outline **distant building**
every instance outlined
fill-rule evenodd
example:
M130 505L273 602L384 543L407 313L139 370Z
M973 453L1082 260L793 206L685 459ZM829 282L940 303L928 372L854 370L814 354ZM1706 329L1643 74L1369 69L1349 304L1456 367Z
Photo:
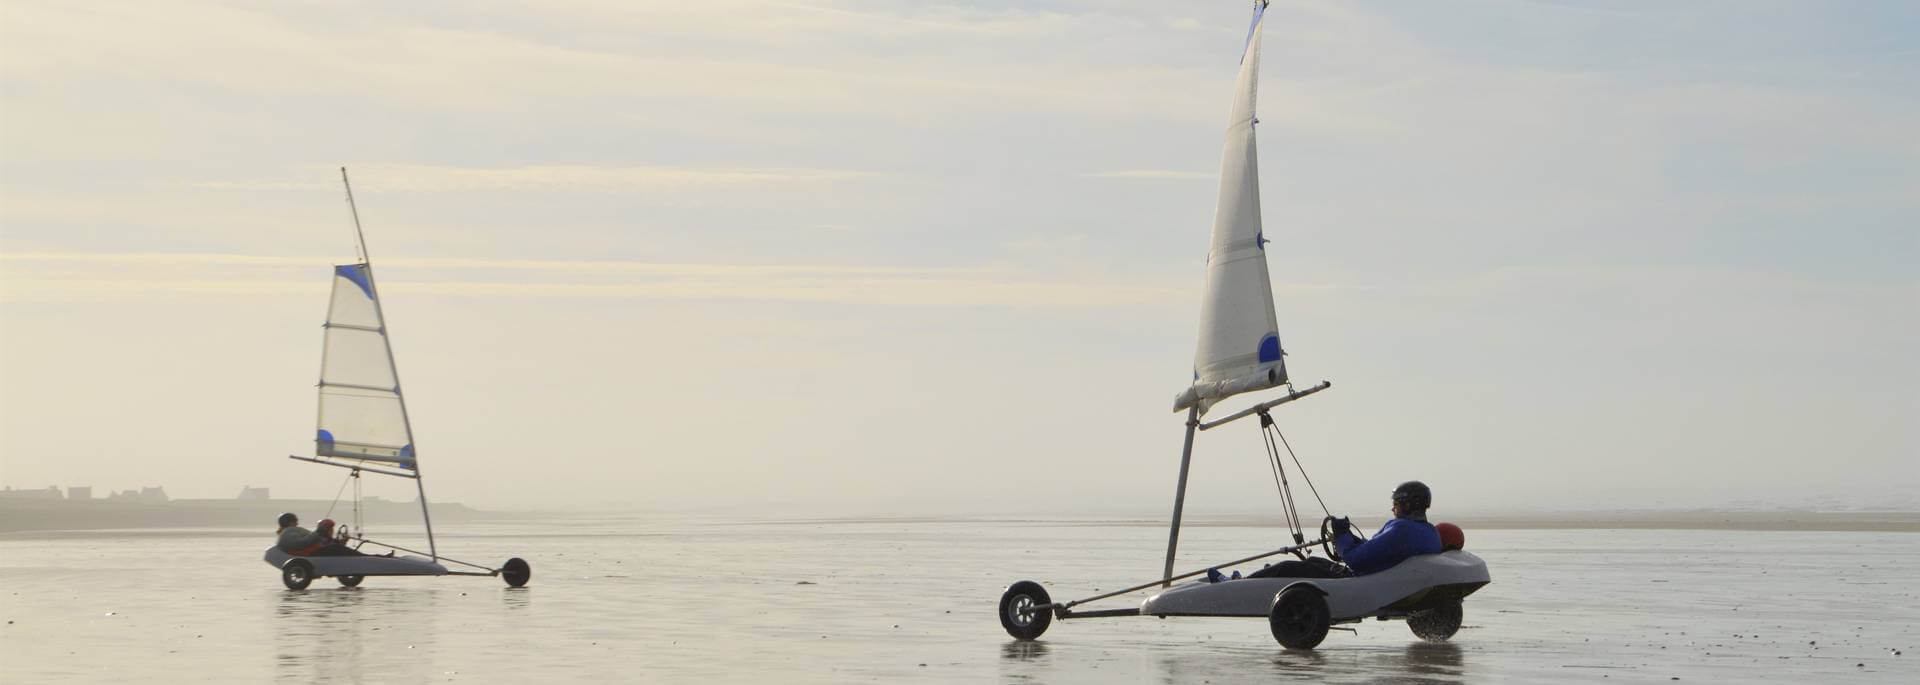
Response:
M107 498L111 500L147 503L165 503L169 501L163 487L157 486L143 487L138 490L127 490L113 493Z
M240 500L269 500L269 488L265 487L258 487L244 486L236 498Z
M49 486L44 489L24 489L16 490L9 486L0 490L0 497L22 499L47 499L56 500L65 499L58 486Z
M72 500L88 500L92 499L92 491L90 486L68 486L66 498Z

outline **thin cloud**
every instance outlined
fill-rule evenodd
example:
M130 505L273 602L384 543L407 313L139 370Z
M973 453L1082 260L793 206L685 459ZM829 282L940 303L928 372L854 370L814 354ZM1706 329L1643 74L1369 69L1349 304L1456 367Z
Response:
M1217 174L1212 173L1178 170L1137 169L1139 170L1121 170L1094 172L1084 175L1090 178L1142 180L1211 180L1217 178Z
M491 168L424 165L370 165L353 167L352 172L369 192L436 192L498 190L555 189L605 191L638 188L670 188L830 183L873 176L871 172L840 169L798 168L707 168L640 166L543 165ZM274 178L188 181L184 185L195 188L221 190L329 190L337 187L337 181L325 173L307 173L295 178Z
M1114 280L1040 278L1011 267L997 265L952 267L884 265L788 264L692 264L604 261L445 259L393 259L381 265L413 270L492 271L528 274L510 279L488 280L467 275L447 279L391 278L381 283L386 292L462 297L515 297L588 299L733 300L840 303L909 306L1101 307L1178 303L1189 299L1180 284ZM0 254L6 277L0 280L0 300L183 295L272 296L317 292L325 286L319 279L294 279L279 272L289 267L316 268L324 261L280 256L189 253L43 253ZM267 268L254 279L232 268Z
M1006 273L1006 269L994 267L957 267L807 264L718 264L615 261L437 258L396 258L380 260L383 267L435 269L467 269L649 274L672 275L767 275L771 274L938 275L970 274L984 276ZM82 252L0 252L0 263L62 263L196 267L202 266L307 267L330 262L309 257L208 253L127 252L113 253Z

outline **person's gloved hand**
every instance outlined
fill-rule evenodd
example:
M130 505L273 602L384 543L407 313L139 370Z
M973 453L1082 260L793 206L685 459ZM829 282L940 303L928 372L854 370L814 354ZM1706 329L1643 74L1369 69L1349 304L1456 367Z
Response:
M1351 530L1351 523L1349 518L1345 517L1339 517L1332 521L1331 527L1336 537L1349 535Z

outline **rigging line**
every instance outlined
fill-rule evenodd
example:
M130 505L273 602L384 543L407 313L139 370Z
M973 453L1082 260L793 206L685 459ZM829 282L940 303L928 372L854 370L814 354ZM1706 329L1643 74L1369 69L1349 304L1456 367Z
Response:
M1271 439L1262 431L1263 445L1266 449L1267 459L1276 488L1276 492L1281 497L1284 508L1285 490L1282 484L1278 470L1279 466ZM1289 519L1288 523L1290 527L1294 527L1295 522ZM1286 513L1283 508L1283 515Z
M342 494L343 494L348 483L352 478L351 473L347 479L343 481L328 509L322 518L330 518L330 517Z
M367 253L365 246L364 236L357 210L357 204L354 199L346 167L341 167L340 171L347 200L349 204L354 226L356 238L356 255L362 264L370 263L370 257Z
M1286 446L1286 450L1295 462L1303 478L1309 486L1310 490L1323 509L1326 516L1331 516L1330 510L1324 502L1311 480L1310 476L1306 473L1297 456L1276 424L1272 426L1274 434L1278 436L1282 444Z
M1261 431L1270 457L1274 462L1282 483L1284 492L1284 503L1294 522L1296 537L1300 537L1303 521L1298 513L1297 502L1291 490L1290 483L1286 477L1283 464L1280 459L1277 448L1274 443L1272 436L1268 435L1267 428L1275 424L1269 412L1261 411ZM1295 542L1304 542L1303 538Z
M1285 505L1296 526L1295 532L1298 537L1304 528L1304 521L1298 512L1297 501L1292 492L1290 482L1287 478L1284 469L1284 465L1280 460L1277 447L1273 443L1272 439L1268 437L1268 445L1272 458L1278 466L1283 483L1286 487ZM1304 542L1304 537L1296 542Z
M1270 463L1273 467L1279 486L1283 514L1287 520L1292 534L1297 538L1296 543L1303 542L1303 527L1291 494L1290 485L1285 477L1283 464L1279 460L1278 451L1270 436L1262 429L1263 442Z

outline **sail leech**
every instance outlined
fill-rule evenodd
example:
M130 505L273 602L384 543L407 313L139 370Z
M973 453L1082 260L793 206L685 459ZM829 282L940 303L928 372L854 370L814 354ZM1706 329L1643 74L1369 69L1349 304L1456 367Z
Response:
M1267 240L1262 228L1255 128L1255 113L1264 3L1257 6L1236 80L1234 96L1228 115L1217 204L1208 258L1193 383L1176 397L1174 411L1197 407L1203 415L1214 403L1236 394L1278 386L1287 382L1266 258Z

